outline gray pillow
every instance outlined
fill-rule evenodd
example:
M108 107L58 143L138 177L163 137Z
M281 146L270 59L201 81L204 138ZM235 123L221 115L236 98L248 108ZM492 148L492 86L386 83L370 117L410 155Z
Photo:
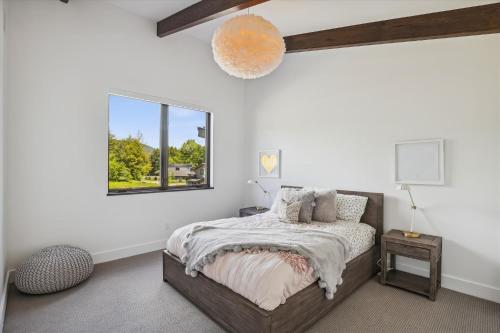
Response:
M313 191L304 190L302 189L285 188L281 190L281 199L288 203L302 201L302 205L300 209L299 217L299 221L303 223L311 223L314 206L315 203L314 200L315 199Z
M312 219L315 221L331 223L332 222L336 222L337 201L336 196L336 190L325 190L321 191L315 191L315 206L313 212Z

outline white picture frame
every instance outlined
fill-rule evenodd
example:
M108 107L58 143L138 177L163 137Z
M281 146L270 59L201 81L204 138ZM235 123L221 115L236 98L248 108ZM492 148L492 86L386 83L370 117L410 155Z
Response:
M280 178L281 172L281 151L278 149L273 149L271 150L262 150L258 152L258 173L260 178Z
M397 142L394 147L395 159L395 183L400 184L442 185L445 185L444 152L444 139L430 139L428 140L418 140Z

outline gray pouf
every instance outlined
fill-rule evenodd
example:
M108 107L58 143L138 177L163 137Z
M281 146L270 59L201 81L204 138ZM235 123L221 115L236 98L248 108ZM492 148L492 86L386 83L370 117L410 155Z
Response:
M15 284L19 291L30 294L45 294L60 291L75 286L89 277L93 270L93 260L88 252L80 248L64 245L59 245L45 248L30 257L18 267L15 276Z

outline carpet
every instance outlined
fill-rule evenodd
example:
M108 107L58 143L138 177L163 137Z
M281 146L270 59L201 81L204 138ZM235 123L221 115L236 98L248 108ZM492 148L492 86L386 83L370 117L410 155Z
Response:
M175 290L162 280L161 251L146 254L97 265L90 279L71 289L50 295L32 296L22 294L10 285L4 328L4 332L145 332L208 332L223 332L221 328L194 306ZM446 289L440 289L435 302L430 301L424 297L389 286L381 286L375 278L365 284L308 331L311 332L427 332L482 332L500 332L500 305Z

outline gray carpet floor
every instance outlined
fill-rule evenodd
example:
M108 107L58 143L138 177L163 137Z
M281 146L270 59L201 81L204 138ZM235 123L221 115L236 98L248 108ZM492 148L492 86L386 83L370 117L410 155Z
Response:
M222 332L222 329L166 283L162 282L161 251L97 265L90 279L76 287L56 294L37 296L30 296L19 293L12 284L9 290L4 332L180 332ZM445 289L440 289L436 301L432 302L421 296L388 286L382 286L374 278L365 284L324 318L311 328L310 332L482 332L500 332L500 304L493 303Z

